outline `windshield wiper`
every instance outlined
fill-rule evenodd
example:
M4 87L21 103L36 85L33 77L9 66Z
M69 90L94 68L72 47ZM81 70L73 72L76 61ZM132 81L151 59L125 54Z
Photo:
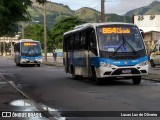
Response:
M35 49L35 47L33 47L33 49L35 53L35 55L39 55L38 54Z
M28 50L26 54L25 52L25 55L29 55L29 53L31 49L30 46Z
M122 44L118 47L112 55L115 55L119 49L120 47L121 49L121 46L125 44L125 40L123 34L122 36L123 40L122 38L123 41Z
M116 54L119 49L119 47L120 49L123 44L124 46L126 42L132 50L135 55L136 53L136 52L134 48L126 41L122 33L122 38L123 42L122 43L116 50L113 54L114 56Z
M132 45L130 45L125 39L125 41L129 46L132 50L135 55L136 53L136 52L134 48L133 49Z

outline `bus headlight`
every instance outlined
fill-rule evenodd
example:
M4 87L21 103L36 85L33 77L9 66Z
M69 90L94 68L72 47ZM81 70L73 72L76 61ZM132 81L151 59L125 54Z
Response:
M42 59L36 59L37 62L41 63L42 61Z
M145 61L141 63L140 62L139 66L144 66L148 64L148 61Z
M100 66L103 67L109 67L107 68L111 67L111 65L104 62L100 62Z
M22 58L21 61L21 62L25 62L29 60L27 59Z

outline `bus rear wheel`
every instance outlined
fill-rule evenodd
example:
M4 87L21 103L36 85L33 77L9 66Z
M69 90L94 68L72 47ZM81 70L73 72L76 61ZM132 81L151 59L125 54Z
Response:
M71 70L72 78L75 80L82 80L83 78L83 76L81 75L75 75L75 70L73 66L71 66Z
M132 80L134 85L139 85L141 82L141 76L135 76L137 77L133 77Z

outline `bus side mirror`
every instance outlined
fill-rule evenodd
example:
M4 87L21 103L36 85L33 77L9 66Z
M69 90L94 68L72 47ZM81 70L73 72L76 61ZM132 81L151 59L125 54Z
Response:
M144 38L144 32L141 32L142 37Z
M144 34L143 30L140 29L140 32L143 38L144 38Z

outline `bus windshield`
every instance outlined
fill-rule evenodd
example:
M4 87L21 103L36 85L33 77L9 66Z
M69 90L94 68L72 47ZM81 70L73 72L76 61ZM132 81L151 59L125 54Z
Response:
M97 29L97 33L99 41L99 46L100 50L110 52L116 53L117 52L136 52L144 49L144 47L143 40L137 27L131 26L102 26L98 28Z
M22 55L31 56L36 56L41 55L41 50L40 43L36 42L23 42L22 45L21 49L21 53Z

